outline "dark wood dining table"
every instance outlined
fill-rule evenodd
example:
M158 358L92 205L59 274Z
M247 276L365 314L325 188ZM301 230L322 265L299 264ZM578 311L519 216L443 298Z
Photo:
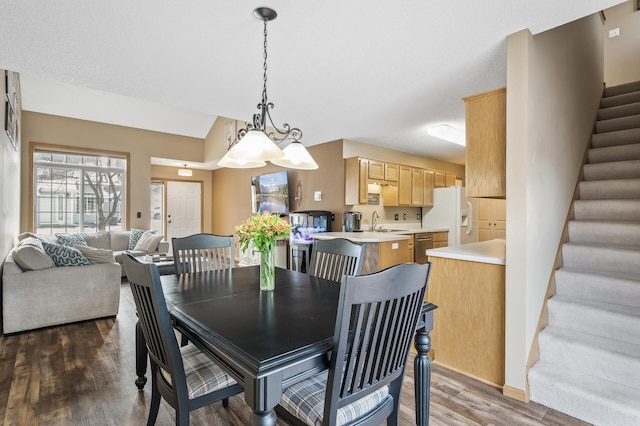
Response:
M328 368L328 357L332 344L340 287L339 283L319 279L300 272L276 268L276 291L266 292L259 290L259 266L250 266L228 270L161 276L166 301L176 329L211 357L244 387L245 400L252 410L251 425L275 425L276 417L273 409L280 401L283 389ZM427 353L430 349L429 333L432 329L434 305L425 302L415 339L417 353L414 363L414 372L416 403L416 424L428 425L429 411L430 363ZM146 382L147 354L142 331L137 326L136 337L136 384L141 390Z

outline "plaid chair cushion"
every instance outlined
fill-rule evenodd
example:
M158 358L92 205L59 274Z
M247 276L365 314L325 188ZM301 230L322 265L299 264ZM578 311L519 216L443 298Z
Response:
M196 347L192 344L180 347L184 366L189 399L195 398L213 391L227 387L236 383L236 381L228 375L216 364ZM162 370L162 374L166 381L171 383L171 379L169 375L166 371Z
M298 383L286 389L283 394L280 405L295 416L310 426L321 425L324 412L325 397L328 374L328 369L304 381ZM350 404L339 409L337 415L337 425L343 425L356 419L372 410L380 404L388 394L388 386L384 386L376 391Z

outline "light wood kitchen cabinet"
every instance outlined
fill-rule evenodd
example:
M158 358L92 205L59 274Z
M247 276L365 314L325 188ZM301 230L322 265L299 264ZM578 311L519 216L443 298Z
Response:
M448 187L455 186L456 180L456 175L454 174L445 173L445 187Z
M437 188L445 187L445 173L437 171L435 171L434 174L434 187Z
M423 206L433 206L434 172L430 170L423 170Z
M364 256L362 274L367 274L374 273L392 266L407 262L413 261L412 250L409 246L409 239L400 240L377 242L367 242Z
M488 199L484 198L478 200L477 204L478 208L477 220L477 224L479 236L479 241L485 241L497 238L506 238L506 200L498 199Z
M432 353L436 362L475 379L500 387L504 386L505 352L505 266L501 265L444 258L430 256L431 268L428 289L428 300L438 306L438 314L434 320L434 330L430 333L432 340Z
M403 166L399 166L398 187L398 205L402 205L406 206L411 205L411 196L412 168L407 166Z
M368 166L369 160L361 158L354 157L345 159L345 205L367 204L368 200Z
M395 164L385 163L384 168L384 180L390 182L396 182L398 181L399 169L399 165Z
M409 258L409 244L408 240L400 240L398 241L390 241L377 243L379 244L379 270L382 270L392 266L407 262L413 261L413 257Z
M424 201L424 175L422 169L413 168L412 171L411 197L411 206L422 206Z
M506 194L506 88L495 90L464 98L466 109L466 160L465 175L466 197L483 197L504 198Z
M385 179L385 164L382 162L374 160L368 160L368 179L375 180L381 180L381 181Z
M434 232L433 235L433 248L437 248L448 247L448 231L442 231L440 232Z

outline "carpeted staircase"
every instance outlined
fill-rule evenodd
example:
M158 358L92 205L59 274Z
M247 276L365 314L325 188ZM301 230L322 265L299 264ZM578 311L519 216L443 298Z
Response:
M549 324L539 334L540 360L530 369L528 377L531 400L596 425L640 425L640 81L605 89L583 179L579 184L579 195L573 206L575 217L568 225L569 241L562 246L563 266L555 272L556 294L547 301Z

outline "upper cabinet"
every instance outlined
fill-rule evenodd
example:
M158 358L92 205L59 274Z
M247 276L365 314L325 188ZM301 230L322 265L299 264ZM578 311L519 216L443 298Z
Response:
M401 206L420 207L433 205L433 194L435 175L439 176L439 186L442 187L455 185L455 174L423 169L404 165L357 157L345 158L345 205L368 204L368 184L382 184L381 192L384 206Z
M466 109L466 164L465 173L466 197L505 198L506 194L506 88L491 91L464 98Z

